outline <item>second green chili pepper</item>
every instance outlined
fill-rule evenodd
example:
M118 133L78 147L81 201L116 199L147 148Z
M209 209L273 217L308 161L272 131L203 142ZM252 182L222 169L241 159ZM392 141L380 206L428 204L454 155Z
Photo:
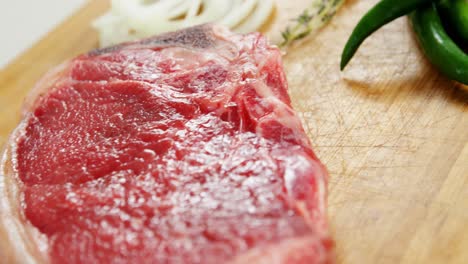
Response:
M440 12L442 18L443 17L444 22L446 22L457 36L460 41L459 44L468 45L468 0L441 0L439 4L438 3L437 8Z
M341 70L344 69L364 40L370 35L384 25L395 19L405 15L406 15L417 8L435 0L404 0L400 1L392 0L382 0L375 6L361 19L351 35L343 51L341 61Z
M438 13L435 2L427 7L416 10L410 16L413 27L423 50L429 60L443 73L448 77L461 83L468 84L468 55L463 52L452 40L445 31Z

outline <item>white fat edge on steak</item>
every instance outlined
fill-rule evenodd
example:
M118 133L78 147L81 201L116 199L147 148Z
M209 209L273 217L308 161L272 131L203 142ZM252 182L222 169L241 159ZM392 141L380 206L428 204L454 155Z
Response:
M21 180L19 179L17 149L19 140L25 136L27 123L30 118L25 118L13 132L5 149L2 154L0 168L0 228L7 232L3 242L8 243L12 250L8 252L0 251L2 258L6 253L10 260L15 263L28 264L45 263L49 263L47 253L49 248L47 237L36 228L29 223L22 209L24 205L24 199L23 195L20 191L22 184Z
M293 113L295 113L293 109L278 98L270 87L263 82L257 81L254 86L258 94L262 96L266 100L270 102L270 105L274 106L274 111L273 113L262 118L257 129L257 133L262 134L266 133L260 127L260 123L272 120L279 122L284 126L291 129L295 134L295 138L300 140L301 144L306 146L310 145L309 139L302 133L299 132L303 130L301 120ZM291 195L295 181L298 175L308 173L305 171L298 172L297 170L306 167L310 165L315 167L308 170L315 172L315 183L317 187L317 191L316 196L319 215L326 215L326 206L326 176L323 172L325 169L320 163L305 155L295 157L294 163L288 165L284 175L286 188ZM306 207L306 201L295 200L294 203L308 222L309 226L314 229L314 232L320 232L321 228L316 228L317 224L313 224L312 220L317 221L316 217L311 216Z
M291 129L294 133L295 138L299 140L303 145L309 145L309 139L300 131L303 131L301 122L299 118L294 114L294 110L289 106L282 101L277 97L272 89L262 81L254 82L254 87L257 92L269 105L274 107L274 111L270 114L263 117L259 120L259 124L266 122L274 120L280 123L285 127ZM257 129L257 133L264 135L266 133L263 130L260 125L259 125Z
M314 255L320 257L313 263L320 264L328 263L327 258L326 249L322 245L322 241L323 237L317 236L314 234L306 235L302 237L290 238L280 242L269 244L251 249L250 250L228 262L228 264L243 264L247 263L264 264L282 264L286 263L288 257L297 255L297 253L304 252L313 252L312 254L317 253L311 250L316 249L320 252Z

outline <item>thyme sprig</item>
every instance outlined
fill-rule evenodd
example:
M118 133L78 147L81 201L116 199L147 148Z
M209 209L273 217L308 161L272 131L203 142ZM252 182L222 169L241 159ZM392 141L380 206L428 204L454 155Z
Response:
M283 40L280 46L283 47L288 45L297 40L304 38L328 23L335 14L340 6L344 3L344 0L313 0L312 4L307 8L296 18L291 20L293 24L287 26L285 30L281 32Z

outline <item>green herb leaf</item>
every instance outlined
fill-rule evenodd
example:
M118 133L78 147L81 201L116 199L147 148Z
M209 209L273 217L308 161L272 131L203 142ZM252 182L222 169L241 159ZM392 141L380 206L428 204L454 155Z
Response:
M303 11L298 17L292 20L293 24L287 26L285 30L281 32L283 40L280 46L283 47L290 44L295 41L306 37L312 33L319 29L329 22L336 13L338 9L344 2L344 0L313 0L310 6Z

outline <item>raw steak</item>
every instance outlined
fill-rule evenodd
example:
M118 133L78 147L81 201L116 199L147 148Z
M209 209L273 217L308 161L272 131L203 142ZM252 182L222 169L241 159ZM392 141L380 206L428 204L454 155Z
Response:
M205 25L144 40L95 51L69 61L47 75L37 86L26 103L23 121L13 135L3 159L1 192L2 211L0 233L9 242L3 242L3 256L14 262L89 263L289 263L332 263L332 243L327 230L325 206L327 173L313 152L299 120L291 107L279 49L270 46L260 34L236 35L216 26Z

